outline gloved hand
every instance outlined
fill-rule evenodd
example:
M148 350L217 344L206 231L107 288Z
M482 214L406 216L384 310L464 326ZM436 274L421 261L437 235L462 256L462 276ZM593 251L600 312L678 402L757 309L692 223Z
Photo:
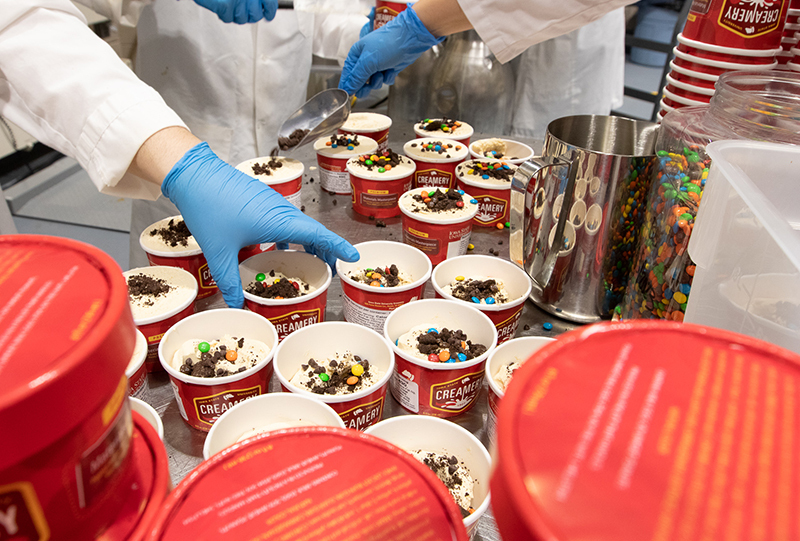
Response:
M368 18L368 22L361 28L359 38L362 38L372 31L374 27L375 7L373 6L370 11Z
M386 25L360 39L351 49L345 62L339 86L338 87L359 98L367 96L371 90L380 87L383 83L392 84L397 74L413 62L424 52L444 39L433 36L421 22L412 8L408 7Z
M209 265L209 269L229 307L240 308L244 301L238 266L238 252L242 247L258 243L277 242L291 242L304 245L305 249L333 266L337 258L352 262L360 259L357 250L346 241L300 211L271 188L225 163L212 152L207 143L201 143L191 149L174 165L162 184L162 191L179 209L189 229L201 247Z
M276 14L278 6L278 0L194 0L197 4L217 14L220 19L226 23L234 22L238 24L253 23L265 18L268 21L273 20Z

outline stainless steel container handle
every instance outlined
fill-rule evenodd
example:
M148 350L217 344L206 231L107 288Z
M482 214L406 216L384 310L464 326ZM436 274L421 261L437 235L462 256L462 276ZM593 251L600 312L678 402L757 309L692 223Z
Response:
M528 267L528 254L532 254L532 248L535 241L532 236L525 234L529 225L528 215L533 207L537 187L540 183L543 174L554 167L569 166L570 162L559 158L542 156L532 158L519 166L512 180L510 208L510 260L525 270L534 281L537 286L541 287L549 281L556 259L548 260L540 273L536 276L532 276ZM570 180L571 184L566 187L572 190L569 197L573 197L574 189L575 173L570 170ZM559 220L559 224L556 234L559 238L563 237L563 220ZM536 181L532 186L530 181L535 177ZM551 269L545 273L548 262Z

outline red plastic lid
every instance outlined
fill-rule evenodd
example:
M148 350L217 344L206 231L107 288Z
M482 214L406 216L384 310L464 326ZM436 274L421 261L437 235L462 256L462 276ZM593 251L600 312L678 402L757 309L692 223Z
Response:
M6 446L0 459L0 469L39 450L67 433L89 413L105 405L119 385L133 350L136 332L128 305L126 285L119 267L109 255L89 245L67 239L35 235L0 235L0 388L0 434L14 434L14 441L22 444Z
M467 536L459 510L446 488L430 470L407 453L384 441L352 430L316 427L291 429L248 440L216 455L193 470L168 498L151 540L239 540L243 539L320 540L378 540L409 539L466 540Z
M134 426L130 447L132 476L120 489L129 490L129 495L114 521L97 541L141 541L152 525L153 520L160 510L169 489L169 470L166 450L155 429L138 413L132 411Z
M516 374L500 406L498 434L498 467L517 518L532 538L554 540L652 541L741 539L798 539L800 492L800 357L786 350L742 335L693 325L661 322L627 322L595 325L571 332L536 353Z

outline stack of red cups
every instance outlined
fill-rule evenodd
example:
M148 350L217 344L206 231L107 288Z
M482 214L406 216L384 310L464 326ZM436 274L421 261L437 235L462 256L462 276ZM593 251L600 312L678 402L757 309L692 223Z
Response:
M678 45L673 50L675 58L670 63L671 68L660 104L659 119L669 111L683 107L708 104L714 92L715 84L720 75L729 71L752 71L776 68L778 64L778 55L782 50L782 40L785 36L784 26L789 9L789 0L694 0L683 33L678 35ZM791 1L799 4L800 0Z
M800 40L800 0L791 0L786 22L782 36L781 45L782 50L778 58L779 63L784 64L784 68L800 72L800 46L797 45ZM782 62L783 58L787 60Z

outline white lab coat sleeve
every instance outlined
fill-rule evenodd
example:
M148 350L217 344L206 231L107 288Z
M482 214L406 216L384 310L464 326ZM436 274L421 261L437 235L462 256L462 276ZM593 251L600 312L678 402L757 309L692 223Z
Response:
M139 148L150 136L164 128L184 125L180 118L167 106L157 92L137 78L119 59L112 49L88 28L82 15L68 0L29 0L7 3L0 12L0 113L42 142L76 159L101 192L127 197L154 199L160 194L160 187L126 172Z
M336 59L341 65L345 60L351 47L358 41L361 28L368 22L368 17L352 13L315 13L314 18L314 34L312 42L312 51L314 55L328 59Z
M614 9L633 3L633 0L457 0L468 19L483 40L501 63L509 61L533 45L575 30L601 17Z
M115 24L135 28L138 23L139 17L143 8L152 2L152 0L74 0L77 2L108 18Z

